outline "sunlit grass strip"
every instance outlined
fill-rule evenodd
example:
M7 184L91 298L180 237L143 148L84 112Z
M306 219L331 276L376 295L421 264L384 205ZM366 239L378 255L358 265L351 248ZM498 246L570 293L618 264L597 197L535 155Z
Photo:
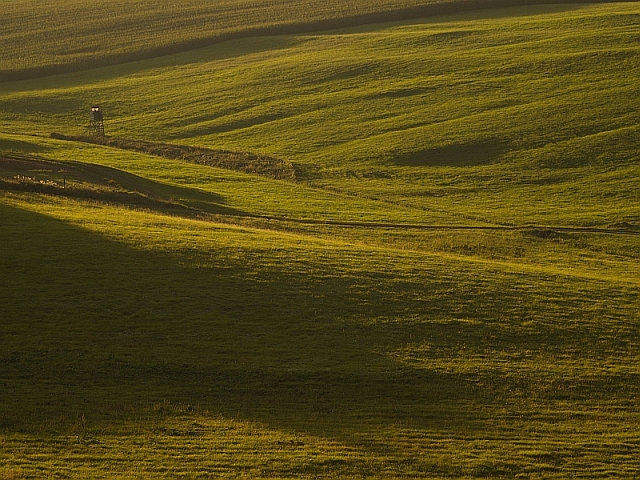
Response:
M47 474L78 478L102 475L159 478L170 476L202 476L268 478L304 478L310 476L317 478L374 476L378 478L440 478L444 475L461 476L499 475L507 472L549 478L562 478L564 473L576 472L585 465L594 466L589 474L604 476L619 472L621 476L633 476L636 472L633 466L620 469L604 460L607 444L618 439L610 433L603 433L598 442L580 436L581 424L592 416L583 416L567 422L575 432L565 434L574 444L564 443L560 439L540 442L545 433L542 420L550 412L539 412L536 425L529 428L524 424L517 424L524 435L517 440L495 433L492 438L481 439L457 431L454 436L440 430L420 431L401 424L380 432L381 437L394 438L402 454L399 458L390 452L381 455L379 443L362 438L360 442L348 443L271 429L264 425L197 414L153 418L142 424L120 427L119 431L104 435L91 423L56 441L24 435L14 435L3 439L4 453L1 460L10 466L1 470L7 478ZM623 457L634 450L636 438L629 438L627 442L620 444L616 452ZM186 405L159 404L166 410L188 410ZM501 447L510 451L508 457L500 454ZM610 428L610 424L602 422L603 428ZM433 450L426 455L428 446ZM17 452L10 456L5 452Z

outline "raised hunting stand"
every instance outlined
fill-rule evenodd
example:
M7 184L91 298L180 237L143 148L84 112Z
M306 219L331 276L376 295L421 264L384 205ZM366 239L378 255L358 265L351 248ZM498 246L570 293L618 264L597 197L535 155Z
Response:
M91 136L105 137L103 115L102 111L101 106L97 105L91 106L90 122L89 120L88 135Z

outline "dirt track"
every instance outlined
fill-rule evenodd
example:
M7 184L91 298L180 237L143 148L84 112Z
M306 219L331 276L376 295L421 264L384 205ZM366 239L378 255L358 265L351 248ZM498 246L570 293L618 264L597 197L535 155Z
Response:
M618 229L587 227L551 226L528 225L526 226L511 226L497 225L493 226L473 225L447 225L425 224L411 224L376 222L355 222L324 220L301 219L267 216L249 216L252 218L257 218L276 221L283 221L302 224L340 226L346 227L369 228L404 229L423 230L476 230L499 231L517 231L530 232L537 236L544 237L548 237L556 233L585 233L619 235L630 235L635 236L640 235L640 230Z

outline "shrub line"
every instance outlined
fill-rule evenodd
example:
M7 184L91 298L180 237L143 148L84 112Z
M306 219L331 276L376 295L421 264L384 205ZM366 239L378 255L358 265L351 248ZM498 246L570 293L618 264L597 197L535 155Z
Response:
M259 175L278 180L296 180L297 173L293 165L281 159L251 152L240 152L225 150L216 150L207 148L148 141L109 137L69 136L52 132L51 137L59 140L76 141L106 146L153 155L169 159L186 161L192 163Z

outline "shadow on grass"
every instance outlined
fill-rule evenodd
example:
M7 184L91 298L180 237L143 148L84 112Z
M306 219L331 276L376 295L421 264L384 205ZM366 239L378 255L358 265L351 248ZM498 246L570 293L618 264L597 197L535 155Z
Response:
M411 153L399 156L394 159L394 163L404 166L455 166L459 167L481 165L497 162L501 155L508 151L508 146L503 142L496 140L483 140L477 142L462 144L452 144Z
M492 285L489 278L461 287L456 271L451 277L435 278L428 273L419 281L398 281L393 272L363 268L344 271L338 262L315 261L298 271L296 258L274 266L271 258L256 258L258 251L238 250L228 258L216 257L220 252L165 253L134 248L48 217L0 204L0 291L3 319L0 325L0 429L33 432L49 424L49 429L66 428L83 416L95 425L136 421L155 405L192 405L196 409L234 418L250 419L286 429L346 438L369 425L392 426L404 422L428 429L471 430L488 419L505 392L483 386L476 376L419 369L393 361L386 354L427 339L444 349L491 342L493 348L503 342L523 349L539 348L541 341L577 346L592 332L548 326L528 334L505 333L503 326L489 320L494 317L497 302L511 307L510 316L550 315L542 301L534 306L512 304L528 290L512 278ZM477 318L476 323L369 322L373 318ZM415 299L429 276L428 288L446 293L433 302Z
M1 403L0 425L5 429L32 430L52 419L74 419L81 414L101 422L128 420L150 406L164 402L188 404L225 415L314 430L357 429L358 416L391 422L403 415L416 415L421 405L451 404L452 399L472 399L466 384L448 376L394 367L386 357L370 350L385 339L372 341L370 329L341 323L338 318L358 312L350 278L314 278L286 272L286 266L263 273L268 276L258 279L243 259L212 268L185 268L183 258L141 251L45 216L0 205L4 253L0 262L3 286L0 301L4 306L0 352Z
M0 155L2 151L32 153L41 153L49 150L49 148L35 143L20 140L16 140L4 138L0 138Z
M0 157L0 189L18 191L42 193L72 198L87 199L119 204L130 207L147 208L159 212L189 216L210 214L244 215L241 211L225 206L225 198L220 195L173 185L163 184L111 167L72 161L60 162L42 159L21 157Z

